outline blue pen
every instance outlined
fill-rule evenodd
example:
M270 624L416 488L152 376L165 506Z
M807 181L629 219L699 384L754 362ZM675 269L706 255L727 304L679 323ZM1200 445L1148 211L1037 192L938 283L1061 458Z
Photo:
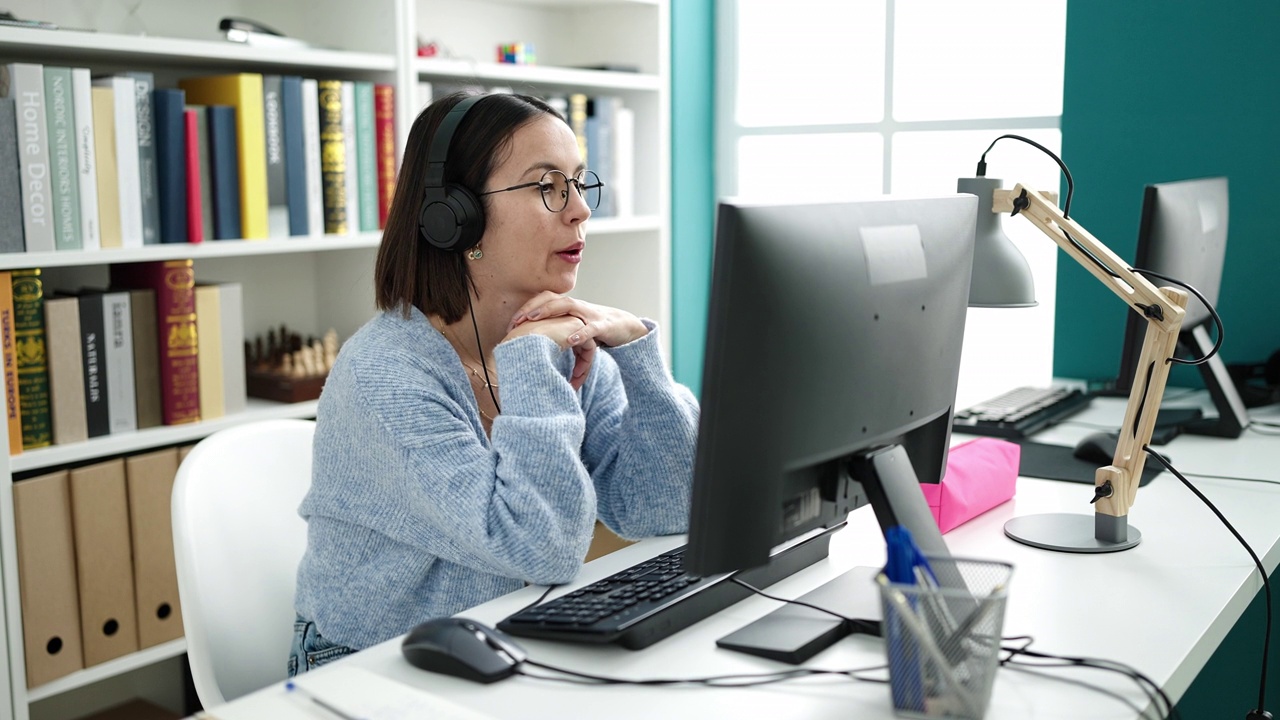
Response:
M923 686L921 679L918 642L909 626L903 625L902 612L913 612L914 605L905 604L896 607L886 606L884 624L887 656L891 678L890 687L894 708L923 712L925 708ZM893 526L885 530L887 558L883 576L892 584L917 585L917 567L929 567L905 526ZM932 569L926 571L932 578Z
M285 687L288 692L295 693L309 700L325 710L343 720L362 720L361 718L352 715L336 707L306 690L292 681L287 681Z

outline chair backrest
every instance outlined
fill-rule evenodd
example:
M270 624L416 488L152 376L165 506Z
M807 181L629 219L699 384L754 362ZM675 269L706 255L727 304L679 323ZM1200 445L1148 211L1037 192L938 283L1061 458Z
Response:
M195 445L178 470L172 497L172 517L178 585L191 672L201 704L207 709L284 679L295 617L294 600L297 567L305 549L307 526L296 510L310 486L314 421L281 419L253 422L215 432Z

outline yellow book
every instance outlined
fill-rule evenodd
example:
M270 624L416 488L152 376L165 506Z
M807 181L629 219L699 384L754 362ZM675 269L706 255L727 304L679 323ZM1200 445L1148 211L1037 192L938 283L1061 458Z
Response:
M95 175L97 180L100 236L102 248L122 248L122 236L115 139L115 120L113 88L96 86L91 88L91 103L93 118L95 157L96 162Z
M268 206L264 107L262 75L253 73L241 73L228 75L180 79L179 85L186 93L186 101L191 104L212 105L229 105L236 108L236 123L240 180L240 193L243 237L247 239L264 239L268 237Z
M3 359L3 381L8 429L8 438L9 454L14 455L22 453L22 432L18 393L16 362L14 312L11 272L0 272L0 355Z
M220 300L220 289L218 285L195 285L196 335L199 340L197 354L199 397L202 421L225 415L223 357Z

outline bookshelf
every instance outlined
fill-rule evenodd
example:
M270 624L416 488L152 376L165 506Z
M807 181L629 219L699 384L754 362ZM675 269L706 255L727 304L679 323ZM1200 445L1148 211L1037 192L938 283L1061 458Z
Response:
M409 126L423 105L417 96L419 83L500 87L535 95L572 92L615 95L635 113L635 191L631 215L591 220L577 295L589 301L620 306L670 327L669 6L666 0L374 0L285 0L247 5L237 0L175 0L163 3L84 3L77 0L11 0L6 8L19 17L52 21L67 30L0 27L0 60L89 68L97 75L138 69L155 73L156 87L175 87L178 78L204 74L254 72L387 83L395 86L397 140L402 148ZM251 241L208 241L198 245L158 245L129 249L0 254L0 270L42 267L48 288L103 284L112 263L193 258L198 281L240 281L244 290L244 331L249 338L281 323L314 335L334 326L345 339L373 314L372 271L380 232ZM198 440L219 429L258 419L314 416L316 403L281 404L251 399L244 412L194 424L153 428L9 455L0 453L0 591L4 614L0 632L0 719L74 720L137 695L180 711L179 664L186 643L179 639L81 670L33 688L27 688L14 521L13 478ZM248 16L312 45L302 48L244 46L222 40L216 24L225 16ZM509 65L493 62L497 45L516 41L534 44L537 65ZM417 57L418 40L437 43L438 57ZM669 356L669 331L663 345Z

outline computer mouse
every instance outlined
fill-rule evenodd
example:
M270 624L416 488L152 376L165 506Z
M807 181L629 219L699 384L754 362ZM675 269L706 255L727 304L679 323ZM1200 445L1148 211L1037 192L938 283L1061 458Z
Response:
M1118 434L1108 431L1099 431L1088 435L1078 442L1073 453L1074 457L1087 462L1096 463L1101 467L1111 465L1118 443Z
M458 617L447 617L428 620L414 627L406 636L402 644L402 652L407 661L417 668L483 683L491 683L514 675L517 667L528 656L523 648L505 633L469 619Z

